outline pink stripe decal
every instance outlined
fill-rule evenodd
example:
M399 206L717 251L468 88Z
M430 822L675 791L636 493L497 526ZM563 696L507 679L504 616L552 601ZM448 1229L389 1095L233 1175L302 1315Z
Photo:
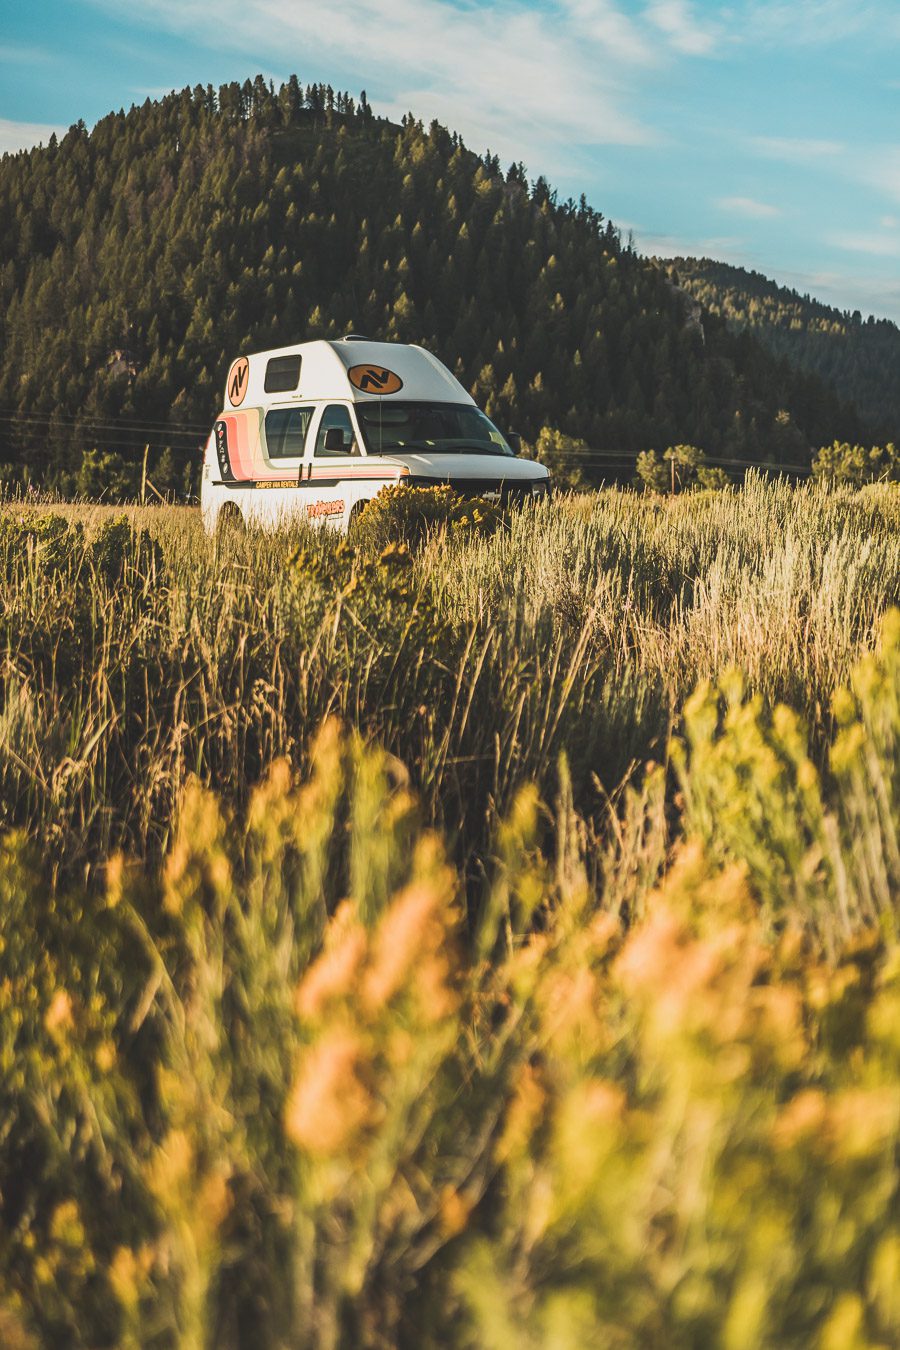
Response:
M240 455L237 430L237 417L233 414L227 414L222 417L226 427L226 441L229 461L233 475L237 480L245 477Z
M237 414L235 418L236 426L236 439L242 478L255 478L255 469L249 435L249 431L247 414Z
M375 479L393 479L399 476L396 471L368 470L353 468L343 468L338 464L333 469L329 467L313 468L310 474L310 479L323 478L331 479L338 478L343 479L358 478L374 480Z

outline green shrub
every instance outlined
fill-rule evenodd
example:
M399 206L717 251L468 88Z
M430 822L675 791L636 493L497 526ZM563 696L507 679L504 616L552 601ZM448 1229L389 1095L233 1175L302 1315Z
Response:
M697 447L688 445L678 445L667 448L661 459L655 450L639 452L636 462L635 485L659 493L684 490L698 486L711 490L720 490L731 486L731 481L725 469L707 466L705 452Z
M533 457L549 469L554 487L558 490L584 491L591 487L591 459L589 446L582 440L568 435L554 428L544 427L540 432L533 448Z
M659 493L667 492L670 487L670 473L655 450L651 450L639 452L636 461L636 471L635 486Z
M792 919L807 924L832 951L869 923L897 931L896 897L900 886L900 610L886 614L878 647L856 664L849 689L839 687L832 700L839 731L823 773L810 758L808 732L796 714L782 705L769 712L759 695L747 699L740 673L730 672L716 689L705 683L688 699L684 716L686 743L673 746L686 800L687 827L721 861L738 858L746 865L754 890L776 927Z
M120 516L104 522L90 541L87 552L88 564L109 587L126 581L159 585L163 581L164 561L161 547L144 529L136 528L126 516Z
M812 470L814 478L827 482L860 487L867 483L878 481L897 481L900 477L900 452L891 442L883 447L875 446L867 448L861 445L835 441L830 445L820 447L813 457Z
M727 472L723 468L700 465L697 470L697 479L700 486L708 490L723 490L728 488L733 484Z
M480 498L472 499L460 497L449 485L421 487L400 483L382 489L364 508L355 523L353 539L359 546L371 552L379 552L391 543L402 543L411 548L417 547L436 529L444 527L462 535L487 535L497 528L501 515L495 505Z
M86 449L83 453L81 462L75 480L75 491L82 498L112 502L120 502L136 496L137 484L137 472L134 466L127 464L117 452Z
M35 567L50 572L68 570L79 556L83 542L83 531L79 522L69 523L58 513L13 509L0 515L0 549L7 567L14 570L30 561Z

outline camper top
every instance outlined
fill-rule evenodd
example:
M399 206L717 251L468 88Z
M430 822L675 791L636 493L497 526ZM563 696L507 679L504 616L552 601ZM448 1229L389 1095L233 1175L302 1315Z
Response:
M339 400L360 403L389 399L399 393L405 401L450 403L477 406L461 384L432 354L420 346L372 341L351 335L341 340L318 340L240 357L231 365L226 384L225 409L302 400Z

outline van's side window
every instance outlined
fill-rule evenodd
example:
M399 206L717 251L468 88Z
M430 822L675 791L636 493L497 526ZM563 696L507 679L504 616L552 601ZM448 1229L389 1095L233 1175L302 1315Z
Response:
M295 407L284 409L275 409L268 412L265 419L265 431L268 454L270 459L287 458L299 458L303 456L307 431L314 411L313 407Z
M324 412L319 426L315 450L315 456L324 456L359 455L360 452L349 410L343 405L329 405Z
M293 391L298 387L301 367L301 356L297 354L288 356L273 358L268 361L265 374L264 387L266 393Z

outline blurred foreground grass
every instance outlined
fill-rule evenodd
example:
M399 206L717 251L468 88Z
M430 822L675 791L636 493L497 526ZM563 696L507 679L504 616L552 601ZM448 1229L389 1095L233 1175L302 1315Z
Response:
M3 643L0 782L0 1331L9 1345L282 1347L887 1346L900 1342L900 952L897 935L900 696L900 508L890 487L857 494L752 485L746 490L657 501L614 492L524 513L490 535L463 529L433 536L414 557L396 546L370 556L323 534L205 538L188 511L0 513Z

